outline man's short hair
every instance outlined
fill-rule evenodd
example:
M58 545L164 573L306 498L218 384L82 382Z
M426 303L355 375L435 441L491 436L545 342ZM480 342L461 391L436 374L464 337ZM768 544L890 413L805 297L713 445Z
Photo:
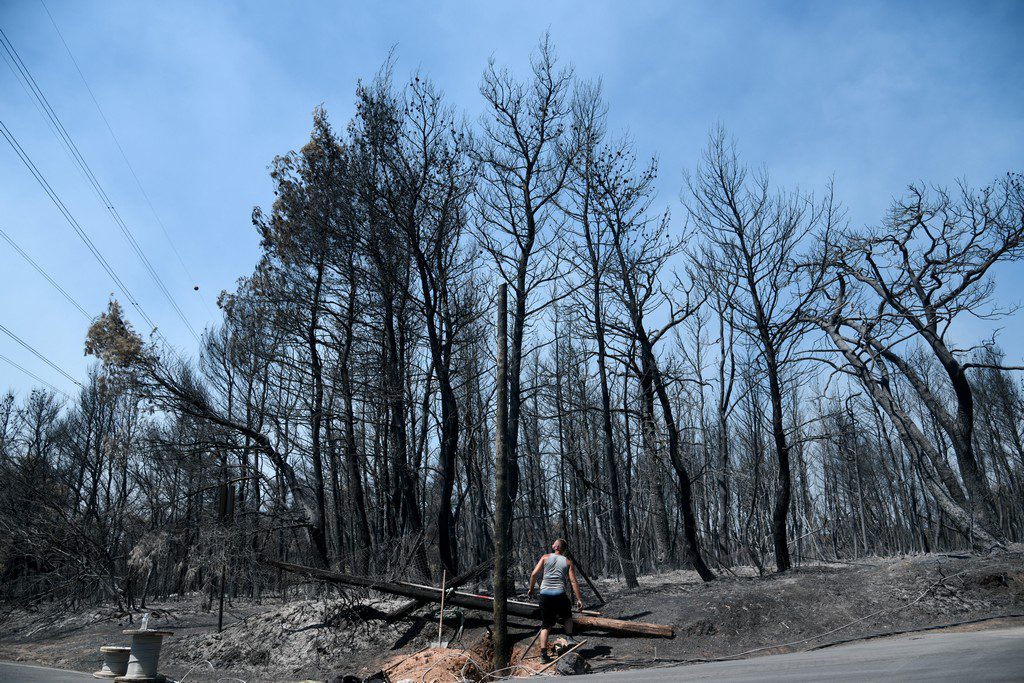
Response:
M568 544L566 540L562 538L556 538L554 543L559 544L559 546L562 551L566 551L568 548Z

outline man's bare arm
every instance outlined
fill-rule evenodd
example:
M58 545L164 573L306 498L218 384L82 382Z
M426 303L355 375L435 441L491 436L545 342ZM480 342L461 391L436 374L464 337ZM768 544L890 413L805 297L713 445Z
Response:
M583 605L580 591L576 576L574 565L573 561L568 561L568 573L571 585L574 591L576 598L576 605L579 610L583 610Z
M529 584L528 595L532 596L534 592L535 582L542 570L544 561L548 555L543 555L538 562L530 576Z

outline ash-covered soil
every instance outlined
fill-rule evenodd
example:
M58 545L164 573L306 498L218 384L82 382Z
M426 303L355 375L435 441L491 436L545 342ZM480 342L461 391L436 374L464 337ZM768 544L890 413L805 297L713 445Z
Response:
M690 570L641 577L639 590L629 591L612 579L597 582L608 602L601 610L608 617L672 624L677 634L673 639L643 639L588 633L581 653L592 671L768 654L811 649L846 641L964 623L976 628L1024 622L1024 548L991 555L929 555L861 560L855 563L804 566L782 575L760 578L740 569L706 585ZM365 675L381 669L404 676L428 670L427 680L455 681L478 676L468 661L486 665L488 615L466 611L461 636L454 630L460 618L450 614L441 640L453 642L438 650L435 606L425 608L412 619L388 626L378 617L403 601L377 594L332 594L300 600L267 599L260 605L236 600L226 612L224 633L216 634L216 612L202 612L199 598L191 597L151 605L150 627L174 631L161 658L163 673L185 681L241 680L250 683L262 681L326 680L342 674ZM99 646L127 642L120 630L131 627L126 616L99 608L68 614L44 609L36 612L8 611L0 629L0 659L92 671L99 667ZM521 654L536 634L536 624L515 622L512 633ZM536 668L536 644L523 661L525 667Z
M990 556L960 555L925 555L901 558L875 558L848 564L805 566L782 575L752 576L727 576L705 585L691 572L676 572L642 579L639 591L619 592L603 609L610 615L675 625L676 636L673 640L590 638L594 646L588 657L594 670L650 665L659 661L682 662L763 655L811 649L846 641L996 617L1024 617L1024 551L1019 549Z

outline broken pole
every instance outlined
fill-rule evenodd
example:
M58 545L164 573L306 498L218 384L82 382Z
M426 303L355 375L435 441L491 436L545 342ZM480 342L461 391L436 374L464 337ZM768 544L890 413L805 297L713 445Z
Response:
M422 586L401 582L390 582L368 577L348 575L334 571L268 560L266 564L315 579L338 584L373 589L381 592L423 600L434 603L441 602L442 591L435 587ZM674 637L673 627L668 625L620 620L583 614L573 617L576 626L584 630L600 630L612 633L645 637ZM444 600L448 605L488 612L493 611L495 601L493 597L457 591L444 591ZM539 618L540 609L536 604L514 601L506 601L506 610L508 615L534 619Z
M452 589L460 587L491 567L494 559L488 559L476 566L451 580L448 584L448 588ZM409 616L414 612L428 604L428 602L423 600L412 600L390 612L385 616L385 620L390 623L404 618Z
M642 622L637 622L590 616L573 616L574 625L582 630L596 630L640 636L674 638L674 628L670 625Z

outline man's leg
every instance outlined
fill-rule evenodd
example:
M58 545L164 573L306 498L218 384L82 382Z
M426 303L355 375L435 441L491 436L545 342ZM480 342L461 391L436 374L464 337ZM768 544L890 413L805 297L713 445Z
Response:
M550 628L551 627L543 626L540 632L540 661L545 664L551 661L547 648L547 641Z
M571 616L564 620L563 624L567 638L570 644L576 643L573 636L574 626L574 621Z
M563 596L563 600L561 606L561 616L563 616L562 622L565 630L565 633L569 642L574 642L573 635L574 623L573 619L572 606L567 594Z

